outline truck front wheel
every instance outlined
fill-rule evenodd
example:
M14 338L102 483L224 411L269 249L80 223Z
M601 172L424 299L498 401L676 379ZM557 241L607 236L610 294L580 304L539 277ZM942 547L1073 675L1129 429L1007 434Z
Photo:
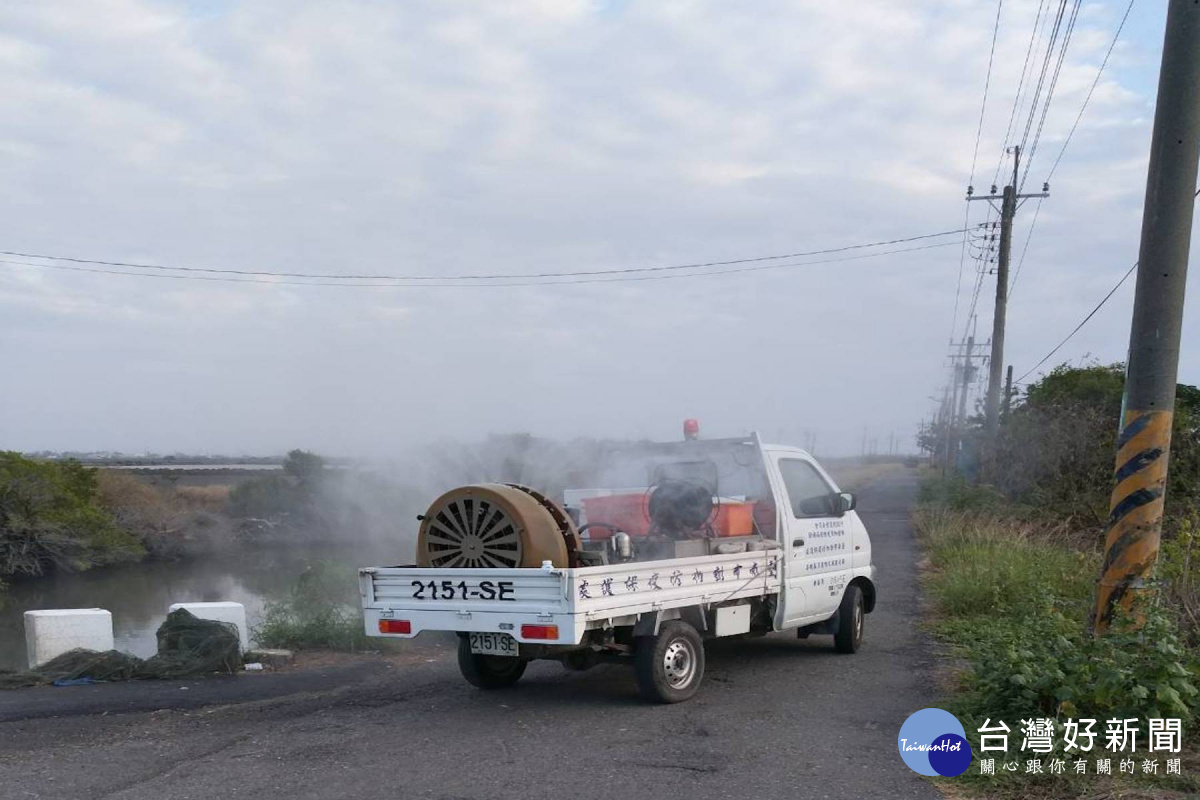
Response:
M482 689L497 689L511 686L518 682L525 672L527 662L519 658L476 654L471 651L469 640L465 637L460 637L458 648L458 663L463 677L472 685Z
M662 624L657 635L638 638L635 648L634 663L636 677L641 696L648 701L662 703L677 703L691 698L699 688L705 668L705 656L702 638L691 625L676 619Z

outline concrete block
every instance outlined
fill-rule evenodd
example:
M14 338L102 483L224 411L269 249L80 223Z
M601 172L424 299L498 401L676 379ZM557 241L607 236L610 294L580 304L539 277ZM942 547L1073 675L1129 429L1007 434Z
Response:
M230 623L237 627L240 641L240 648L243 653L249 650L249 640L245 609L243 604L235 602L183 602L173 604L169 607L169 611L175 611L181 608L185 609L198 618Z
M114 650L113 623L111 613L103 608L79 609L31 610L24 613L26 644L29 667L33 669L70 650L78 648L100 651Z
M283 649L271 649L257 648L244 654L245 660L249 662L258 662L270 668L279 668L287 666L292 662L294 655L291 650Z

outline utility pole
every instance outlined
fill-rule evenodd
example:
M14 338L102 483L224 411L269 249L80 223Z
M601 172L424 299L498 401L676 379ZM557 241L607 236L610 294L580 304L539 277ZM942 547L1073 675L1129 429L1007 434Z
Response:
M967 200L1001 201L1000 214L1001 227L997 267L997 279L991 350L990 372L985 405L985 430L989 439L994 438L998 425L1000 390L1004 343L1013 221L1020 201L1030 198L1044 198L1049 196L1048 184L1044 184L1042 193L1019 194L1018 173L1020 159L1020 145L1013 147L1013 170L1012 183L1004 187L1002 194L996 194L996 187L992 186L992 194L974 197L972 186L968 188Z
M971 362L974 351L974 336L970 336L968 340L965 356L965 360L962 369L961 388L958 399L959 405L957 416L959 427L965 427L966 417L966 408L969 385L974 375L974 369Z
M1007 419L1011 409L1011 403L1013 396L1013 391L1012 387L1013 379L1013 367L1010 363L1007 367L1006 374L1004 394L1002 402L1001 414L1002 418Z
M953 410L956 402L952 398L952 392L957 391L957 381L952 370L951 379L944 391L943 399L936 422L940 419L942 426L942 451L941 455L942 475L944 478L950 467Z
M1169 0L1147 181L1128 361L1103 566L1097 587L1091 626L1095 633L1105 633L1119 608L1134 613L1135 625L1141 622L1135 601L1151 594L1161 532L1174 408L1185 288L1200 149L1200 4L1193 0Z
M960 367L955 359L956 355L952 354L952 365L951 374L950 403L947 415L947 445L946 464L948 468L953 466L953 454L957 451L958 415L960 383Z
M951 342L949 357L951 369L951 377L945 392L941 414L944 419L945 432L943 462L945 470L954 467L957 463L957 455L966 425L970 386L975 380L978 369L972 361L977 358L984 359L983 354L977 354L977 350L987 346L983 344L976 345L973 333L967 339L959 343Z

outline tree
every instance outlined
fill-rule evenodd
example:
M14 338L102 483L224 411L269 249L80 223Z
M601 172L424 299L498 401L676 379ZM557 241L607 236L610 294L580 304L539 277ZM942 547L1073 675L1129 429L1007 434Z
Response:
M313 486L321 478L325 469L325 460L315 453L299 449L293 449L287 455L283 463L283 472L299 481L302 485Z
M73 460L57 462L28 459L16 452L0 452L0 575L40 575L53 569L83 570L98 565L139 558L144 553L136 538L119 528L111 516L98 505L97 470L85 467Z
M1001 429L990 474L996 487L1011 498L1093 526L1104 526L1112 487L1113 460L1124 387L1124 364L1078 366L1061 365L1028 387ZM1200 511L1200 388L1182 384L1178 385L1167 502L1168 524Z

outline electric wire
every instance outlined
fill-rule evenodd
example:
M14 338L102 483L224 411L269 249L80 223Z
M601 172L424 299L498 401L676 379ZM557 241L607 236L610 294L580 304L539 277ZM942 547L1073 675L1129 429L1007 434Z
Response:
M1057 169L1074 135L1118 41L1136 0L1130 0L1103 58L1074 121L1046 177L1047 184ZM1019 277L1040 212L1043 199L1039 198L1014 275L1009 287L1009 299Z
M998 0L989 54L977 131L968 185L973 186L989 89L1003 1ZM964 235L964 245L961 251L956 286L955 300L951 328L951 337L956 329L962 286L962 281L966 250L966 235ZM969 230L969 221L971 205L970 201L965 201L963 228Z
M1138 262L1135 262L1116 284L1104 297L1062 341L1051 350L1031 368L1017 379L1018 384L1052 357L1080 331L1086 324L1107 302L1125 282L1138 266Z
M1038 202L1031 221L1017 266L1015 270L1008 289L1007 298L1011 301L1012 294L1022 269L1029 246L1040 212L1044 198L1038 198Z
M1119 289L1133 272L1137 269L1139 262L1136 261L1120 279L1117 283L1068 335L1053 348L1040 360L1020 377L1016 382L1021 382L1051 358L1077 334L1099 311ZM1200 197L1200 188L1195 192L1194 197Z
M1002 142L1007 143L1011 134L1020 104L1023 89L1035 43L1038 37L1039 25L1046 0L1040 0L1031 35L1012 107L1008 124ZM992 186L998 182L1000 171L1003 165L1007 151L1007 145L1003 145L1001 156L996 168L992 182Z
M250 276L339 280L458 281L561 278L680 271L824 255L911 242L964 233L966 229L955 229L947 231L804 252L676 265L576 271L443 275L323 274L274 271L187 267L125 262L0 250L0 255L93 265L162 271Z
M851 261L959 245L958 240L861 254L843 257L800 262L763 264L739 268L694 272L628 276L624 275L550 281L511 281L499 283L466 283L462 282L442 283L377 283L354 281L317 281L271 280L258 277L231 277L185 274L165 274L146 272L133 272L57 264L0 260L0 264L15 266L129 277L236 283L245 283L281 286L387 288L405 289L422 288L454 288L479 289L511 287L549 286L650 281L707 277Z
M1032 143L1027 149L1023 147L1022 151L1025 155L1024 169L1017 189L1018 193L1022 190L1034 161L1048 114L1072 37L1083 0L1075 0L1062 40L1054 70L1048 88Z
M1021 151L1026 152L1034 118L1037 114L1038 107L1047 74L1056 43L1060 32L1068 0L1059 0L1059 6L1047 43L1037 84L1030 104L1029 113L1021 140Z
M1106 66L1132 10L1135 0L1130 0L1118 27L1111 41L1094 79L1087 93L1074 122L1047 176L1047 181L1052 177L1073 137L1094 92L1104 72Z

